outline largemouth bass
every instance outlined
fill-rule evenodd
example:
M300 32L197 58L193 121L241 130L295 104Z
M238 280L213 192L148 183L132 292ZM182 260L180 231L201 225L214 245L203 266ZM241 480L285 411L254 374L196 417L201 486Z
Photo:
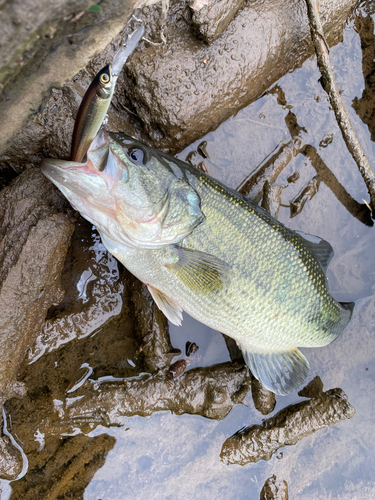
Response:
M212 328L228 335L236 340L252 373L266 388L280 395L288 394L302 384L309 370L309 363L297 347L319 347L327 345L339 336L351 318L353 305L336 302L328 291L324 272L332 255L332 247L324 240L290 230L255 203L191 166L145 145L126 135L101 131L90 145L85 163L48 159L43 161L42 171L64 194L76 210L96 226L106 247L126 268L147 285L156 303L172 323L181 325L183 311Z

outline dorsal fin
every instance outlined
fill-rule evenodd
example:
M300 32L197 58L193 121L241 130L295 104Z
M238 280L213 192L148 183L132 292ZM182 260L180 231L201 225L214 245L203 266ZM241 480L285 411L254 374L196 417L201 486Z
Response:
M325 240L316 236L310 235L300 231L296 231L304 240L305 244L307 245L322 268L324 272L326 272L328 265L334 254L332 246Z

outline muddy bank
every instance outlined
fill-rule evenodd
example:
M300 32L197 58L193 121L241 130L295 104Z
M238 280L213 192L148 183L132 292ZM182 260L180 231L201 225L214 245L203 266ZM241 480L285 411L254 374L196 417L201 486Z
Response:
M294 445L304 437L324 428L336 424L342 420L349 419L355 415L355 408L348 402L346 394L340 389L332 389L325 392L321 392L322 386L315 380L312 388L308 386L299 393L302 397L312 396L312 399L289 406L281 410L273 417L264 421L262 425L256 425L242 429L224 442L220 456L224 463L244 465L250 462L257 462L261 460L269 460L276 451L283 446Z
M195 35L186 0L171 1L164 32L167 38L167 45L156 45L143 41L129 60L117 83L116 92L109 111L108 130L122 130L164 151L175 153L222 122L239 109L259 96L274 81L282 75L300 65L312 52L304 2L291 0L287 3L274 0L246 2L233 18L224 32L209 46ZM0 151L0 183L5 186L13 176L32 165L38 166L43 157L68 158L74 121L80 101L95 74L112 59L115 51L124 38L124 33L110 41L124 24L129 6L117 8L116 21L103 19L105 8L92 26L93 33L86 36L87 28L78 29L78 37L65 35L57 49L49 52L41 65L42 75L48 74L41 87L39 73L34 72L10 90L4 89L0 108L5 126ZM343 25L355 2L351 0L341 0L333 5L327 0L321 6L328 41L331 46L341 40ZM156 5L143 9L147 39L160 42L159 23L162 6ZM98 45L96 29L105 33ZM65 58L69 58L69 63L65 71ZM124 17L118 18L118 12L122 12Z
M303 61L313 53L305 3L298 1L261 0L247 3L236 15L224 33L209 46L197 40L187 20L185 1L172 1L164 33L167 39L167 46L156 46L145 43L134 55L125 70L126 92L132 106L131 110L140 117L153 144L167 151L174 153L203 135L257 97L282 75L301 65ZM320 8L329 45L335 44L341 41L344 24L356 2L352 0L342 0L333 2L326 0L320 2ZM158 27L155 18L158 7L144 8L146 26L149 37L157 39Z
M23 389L16 381L20 365L27 351L33 344L43 324L49 307L62 299L63 294L60 284L60 277L74 227L74 218L65 200L60 194L44 177L39 170L31 169L20 176L9 186L0 192L0 222L1 226L0 241L0 404L13 395L22 395Z
M66 1L60 0L51 7L51 2L44 1L35 8L35 1L20 2L13 0L4 6L4 14L0 20L1 32L8 34L1 38L1 52L5 54L1 70L3 88L0 98L0 111L2 118L2 131L0 139L0 155L16 139L28 121L33 120L40 110L41 105L50 97L52 89L59 88L73 78L88 64L90 60L103 50L124 27L132 11L135 2L131 0L108 0L102 3L101 12L89 12L92 2L85 0Z
M99 468L104 465L107 456L114 446L117 439L106 434L94 437L88 437L81 434L73 437L61 437L47 440L40 445L40 450L28 455L29 473L17 482L13 484L10 499L15 500L21 499L26 500L50 500L66 498L78 499L82 498L86 488Z

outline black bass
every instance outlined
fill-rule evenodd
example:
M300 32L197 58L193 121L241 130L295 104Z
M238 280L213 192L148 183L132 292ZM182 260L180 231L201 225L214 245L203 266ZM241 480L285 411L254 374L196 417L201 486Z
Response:
M47 159L43 161L42 171L64 194L76 210L96 226L107 249L138 278L147 285L156 303L172 323L181 325L183 311L210 327L234 338L242 350L246 362L255 376L265 387L278 394L285 395L299 387L307 376L310 364L297 347L319 347L327 345L339 336L352 316L353 304L337 303L329 294L324 272L332 255L332 247L324 240L288 229L255 203L186 163L146 146L126 135L101 131L89 147L85 163Z

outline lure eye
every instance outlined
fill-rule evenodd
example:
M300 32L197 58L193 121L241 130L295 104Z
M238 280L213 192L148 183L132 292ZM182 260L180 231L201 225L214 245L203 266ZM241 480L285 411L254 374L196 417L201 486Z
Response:
M103 73L100 77L100 81L104 84L108 83L110 79L109 75L105 73Z
M143 163L144 155L143 151L140 149L136 148L132 148L127 151L127 155L132 162L136 164L141 164Z

